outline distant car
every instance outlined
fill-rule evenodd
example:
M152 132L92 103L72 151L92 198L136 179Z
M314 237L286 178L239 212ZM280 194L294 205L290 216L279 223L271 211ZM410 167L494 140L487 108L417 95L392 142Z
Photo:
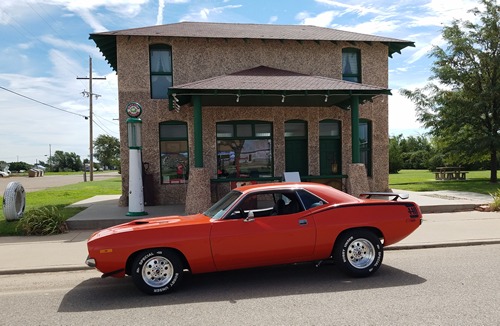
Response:
M96 232L87 240L88 252L87 265L97 268L106 276L123 277L129 274L138 288L149 294L161 294L171 291L180 285L186 270L194 274L271 265L332 259L344 273L356 277L364 277L373 274L381 265L383 258L383 247L393 244L403 239L420 226L422 217L420 209L416 203L397 200L399 196L395 194L383 194L393 196L394 200L360 199L325 185L313 183L289 183L285 182L244 186L233 190L202 214L139 219Z
M1 171L0 172L0 177L9 177L10 176L7 172Z

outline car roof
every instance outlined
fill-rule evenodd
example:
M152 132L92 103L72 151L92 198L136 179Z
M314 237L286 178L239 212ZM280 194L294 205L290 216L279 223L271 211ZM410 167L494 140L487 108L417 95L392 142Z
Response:
M246 194L257 191L273 191L292 190L303 189L313 193L325 200L339 202L360 202L361 200L344 192L327 185L309 182L278 182L274 183L254 184L239 187L234 190L236 190Z

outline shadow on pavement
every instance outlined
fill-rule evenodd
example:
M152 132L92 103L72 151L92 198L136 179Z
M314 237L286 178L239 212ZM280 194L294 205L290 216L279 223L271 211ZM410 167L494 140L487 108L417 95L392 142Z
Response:
M303 294L328 293L416 285L427 281L416 275L383 264L377 273L371 277L357 279L343 276L331 262L317 268L312 264L302 264L214 273L195 275L186 274L183 285L174 293L157 296L148 296L137 290L130 277L119 279L108 278L104 279L96 278L90 279L81 283L65 295L59 307L58 312L69 312L98 311L198 303L207 302L229 302L237 304L239 300L264 298Z

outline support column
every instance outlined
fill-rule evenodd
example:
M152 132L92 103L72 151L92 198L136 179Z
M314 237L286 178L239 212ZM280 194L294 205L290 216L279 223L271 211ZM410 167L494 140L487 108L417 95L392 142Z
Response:
M202 114L201 99L199 95L193 95L192 99L194 107L194 154L195 158L194 165L197 168L203 168L203 145L202 122Z
M360 148L359 125L359 96L351 96L351 123L352 145L352 163L356 164L357 163L361 163L360 152Z

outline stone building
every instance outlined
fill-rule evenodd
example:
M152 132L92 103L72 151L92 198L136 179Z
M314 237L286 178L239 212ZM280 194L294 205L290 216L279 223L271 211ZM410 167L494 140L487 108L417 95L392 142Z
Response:
M202 211L232 188L243 183L280 181L285 172L299 172L301 180L326 183L355 195L363 191L386 191L388 186L388 58L414 43L409 41L305 25L268 25L182 22L173 24L91 34L91 38L118 75L122 173L123 185L121 204L126 205L128 190L128 161L127 130L125 108L131 101L142 105L142 158L145 169L144 186L146 205L186 204L187 213Z

